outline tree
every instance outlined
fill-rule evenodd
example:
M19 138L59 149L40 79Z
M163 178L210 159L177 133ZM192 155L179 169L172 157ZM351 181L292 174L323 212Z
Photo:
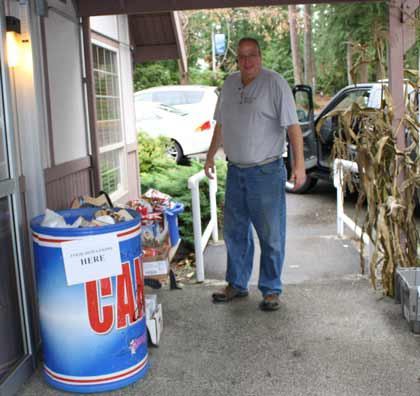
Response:
M352 84L353 82L352 74L353 60L353 45L352 41L348 41L347 44L347 52L346 61L347 61L346 65L347 75L347 79L348 85Z
M196 62L206 62L208 68L211 61L211 32L213 24L216 31L225 33L227 37L226 54L218 58L217 67L219 73L215 78L219 82L219 76L223 77L237 69L236 58L236 46L239 39L246 36L255 38L259 41L263 55L263 65L279 72L290 82L293 82L292 67L287 19L287 8L276 6L272 7L260 7L189 11L184 12L188 20L185 26L184 35L186 42L188 60L189 66L195 82L199 81L200 71ZM209 76L207 70L201 70L204 81L208 81Z
M362 77L372 81L382 77L385 69L378 66L379 62L384 65L385 52L387 37L387 2L367 2L365 3L315 5L313 9L316 16L313 20L314 42L317 71L317 80L319 88L328 93L333 93L347 84L349 79L348 75L352 69L354 77L362 69ZM375 54L375 48L379 48L377 57Z
M387 2L381 2L362 2L350 4L318 4L304 7L303 19L299 19L295 6L280 6L237 8L229 8L183 12L182 21L187 52L189 71L189 82L216 85L220 85L226 76L237 69L236 60L236 46L239 39L245 36L250 36L259 40L262 51L264 66L282 74L290 84L304 82L311 84L316 74L317 88L330 95L353 81L350 75L352 73L356 82L362 80L374 81L386 77L387 17ZM135 89L156 85L179 83L178 69L174 61L157 62L158 66L152 66L152 62L137 67L135 74ZM217 32L225 33L228 38L226 46L226 53L218 58L216 77L207 71L211 62L211 35L212 25ZM417 49L413 49L407 56L411 67L417 67ZM304 69L299 51L304 54ZM311 67L310 57L314 59L315 67Z
M312 8L311 4L305 4L304 7L304 80L305 84L311 85L314 89L315 83L315 67L313 50L312 29Z
M288 13L290 34L291 48L293 63L294 77L294 81L296 85L302 83L302 67L299 52L298 38L296 17L297 11L295 5L288 5Z
M151 87L164 85L179 84L179 76L178 67L176 61L160 61L158 62L146 62L139 64L137 64L133 73L134 86L134 90L137 91Z

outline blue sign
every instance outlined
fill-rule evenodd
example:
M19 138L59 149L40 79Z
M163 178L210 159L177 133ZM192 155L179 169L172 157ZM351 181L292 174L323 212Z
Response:
M218 55L224 55L226 49L226 45L225 34L218 33L214 35L215 47L215 54Z

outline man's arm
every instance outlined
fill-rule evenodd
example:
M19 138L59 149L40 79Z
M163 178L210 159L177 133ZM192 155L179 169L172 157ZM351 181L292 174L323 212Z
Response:
M290 182L294 183L294 190L295 190L302 186L306 179L306 174L304 161L303 144L303 138L301 129L299 124L292 124L287 129L290 145L291 143L293 154L293 160L291 172Z
M204 167L205 174L206 174L208 178L213 179L212 173L213 175L214 173L214 157L217 151L221 144L222 139L221 128L221 124L217 123L214 130L212 140L207 154L206 161Z

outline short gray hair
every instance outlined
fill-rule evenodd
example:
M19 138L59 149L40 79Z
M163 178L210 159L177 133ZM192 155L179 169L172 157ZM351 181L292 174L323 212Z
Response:
M255 44L258 50L259 55L261 55L261 49L258 40L252 37L244 37L240 39L238 43L238 49L240 45L245 42L251 42Z

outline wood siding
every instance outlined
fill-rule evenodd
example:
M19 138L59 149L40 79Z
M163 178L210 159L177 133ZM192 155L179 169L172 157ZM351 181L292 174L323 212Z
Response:
M76 197L84 195L94 195L92 187L91 172L92 172L90 156L81 159L68 162L45 170L46 191L47 199L47 208L54 210L59 210L68 208L72 200Z

